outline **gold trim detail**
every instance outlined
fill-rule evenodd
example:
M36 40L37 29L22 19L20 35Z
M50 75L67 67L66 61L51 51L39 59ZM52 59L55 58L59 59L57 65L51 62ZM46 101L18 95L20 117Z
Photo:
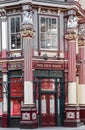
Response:
M65 39L70 40L75 40L77 37L78 36L74 33L67 33L69 34L65 34Z
M31 39L34 35L34 31L32 30L23 30L22 33L22 37L31 37Z
M79 39L78 44L78 46L85 46L85 40L81 39Z

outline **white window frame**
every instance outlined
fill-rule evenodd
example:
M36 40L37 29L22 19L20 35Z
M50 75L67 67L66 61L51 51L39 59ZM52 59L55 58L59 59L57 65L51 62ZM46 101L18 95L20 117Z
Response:
M45 16L43 15L39 15L39 49L42 50L52 50L56 51L57 50L58 52L59 48L59 44L58 46L59 42L58 36L59 30L58 24L59 24L58 20L59 20L58 16L52 16L48 15L50 16L46 15ZM55 44L57 44L55 48L41 48L41 28L40 30L41 24L41 19L42 17L49 18L55 18L56 20L56 26L58 30L57 31L57 35L56 33L57 37L57 43Z
M21 29L21 15L15 15L17 16L13 16L9 17L9 50L13 51L16 50L14 51L19 50L23 49L22 48L22 36L21 39L21 48L16 49L12 49L11 46L11 18L15 18L20 17L20 31ZM21 31L20 34L21 36Z

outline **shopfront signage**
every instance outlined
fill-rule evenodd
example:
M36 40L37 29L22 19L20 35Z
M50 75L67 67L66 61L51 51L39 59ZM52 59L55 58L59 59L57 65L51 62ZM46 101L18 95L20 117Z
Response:
M54 69L59 70L64 70L64 65L63 64L59 64L47 63L35 63L34 68L37 69L37 68L40 69L51 69L56 70Z

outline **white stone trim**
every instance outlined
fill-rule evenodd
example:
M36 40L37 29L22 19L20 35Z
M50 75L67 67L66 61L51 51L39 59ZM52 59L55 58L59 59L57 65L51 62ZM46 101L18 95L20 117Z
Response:
M69 82L68 85L68 104L77 104L76 95L77 94L76 89L76 82Z
M79 98L79 104L81 105L85 105L85 84L80 84L78 85L79 89L79 94L78 92L79 96L78 94Z
M30 81L24 81L24 104L33 104L33 83Z

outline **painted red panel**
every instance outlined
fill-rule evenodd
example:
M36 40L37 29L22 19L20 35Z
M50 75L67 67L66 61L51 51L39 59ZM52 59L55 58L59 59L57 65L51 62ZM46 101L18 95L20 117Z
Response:
M42 94L41 97L41 126L55 126L56 125L56 121L55 116L56 115L55 110L55 95L53 94Z
M11 116L19 116L21 114L20 109L21 111L20 107L21 109L21 100L20 102L17 98L17 100L12 100L11 103Z
M20 78L12 78L10 82L10 89L11 97L23 97L23 84L21 80L20 82Z
M10 81L10 88L11 102L11 113L10 111L11 116L17 116L21 115L20 109L21 111L20 107L21 109L21 102L23 99L23 86L24 88L23 83L24 82L20 81L20 78L11 78Z
M55 86L54 79L45 79L45 77L42 81L41 86L42 91L43 90L47 90L47 91L51 90L55 90Z

